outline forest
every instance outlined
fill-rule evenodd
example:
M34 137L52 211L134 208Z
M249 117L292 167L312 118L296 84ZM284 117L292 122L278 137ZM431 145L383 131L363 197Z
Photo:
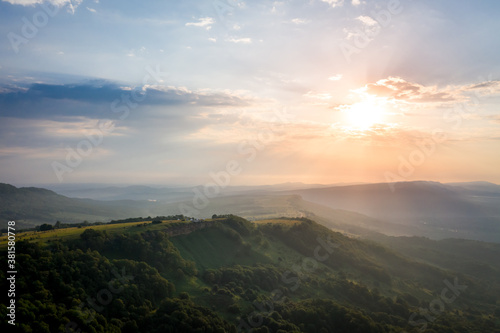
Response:
M472 246L484 251L483 264L469 265L465 258L462 266L454 265L453 269L432 262L432 255L428 253L426 259L399 253L394 248L384 247L373 241L351 238L330 230L306 218L294 219L286 218L253 223L234 215L213 216L213 223L208 227L173 237L169 236L170 223L156 219L152 222L131 225L120 232L97 230L97 226L80 227L78 237L57 237L45 241L21 240L17 242L16 330L22 332L309 332L500 332L500 321L498 267L495 263L499 249L479 243L458 251L470 251ZM6 272L1 271L2 290L8 289ZM4 302L0 307L1 314L5 319L8 310ZM175 226L194 224L187 221L175 221ZM13 328L4 320L2 331ZM435 256L442 256L436 244ZM44 231L57 234L58 230Z

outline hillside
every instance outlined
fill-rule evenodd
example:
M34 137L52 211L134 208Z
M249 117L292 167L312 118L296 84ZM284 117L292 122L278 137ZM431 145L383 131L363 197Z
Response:
M25 228L44 223L54 224L57 220L69 223L81 222L87 220L92 222L99 221L108 221L114 218L123 218L140 214L147 216L147 204L136 201L123 201L103 202L94 200L69 198L58 194L52 191L40 188L31 187L23 188L17 188L11 185L0 183L0 219L5 220L14 220L18 223L18 227L25 227Z
M166 202L177 202L190 199L193 195L193 187L153 186L136 185L124 186L107 186L96 184L50 184L46 187L65 196L75 198L87 198L97 200L148 200ZM327 187L328 185L293 183L283 183L283 184L252 186L229 186L224 189L222 195L226 195L267 194L279 191L286 191L302 189Z
M489 183L470 183L449 185L433 182L422 182L405 182L390 184L384 183L334 187L317 189L308 189L286 192L300 195L304 200L327 206L336 209L342 209L367 215L373 218L409 227L413 235L432 237L436 239L449 238L463 238L481 240L500 243L500 186Z
M38 233L51 234L51 238L41 237L36 245L27 239L17 243L18 263L17 283L19 287L17 317L23 331L51 332L69 329L102 332L294 332L422 332L500 332L500 324L497 297L500 293L497 267L479 270L474 267L463 267L458 270L450 269L446 262L428 255L428 262L412 256L409 250L398 252L373 242L350 238L326 228L308 219L275 219L253 223L233 215L222 215L204 225L194 222L171 221L122 223L119 228L109 225L76 228L66 235L62 229ZM487 247L470 242L463 246L470 250L489 251L487 259L500 255L500 247L491 245ZM452 251L453 243L433 243L433 250ZM0 276L3 289L6 280L3 271ZM171 228L182 228L183 232L173 233ZM7 310L2 304L0 312L4 317Z
M349 234L364 237L374 233L380 233L392 236L423 236L435 239L460 238L500 243L500 186L488 183L463 183L450 185L430 182L407 182L394 184L396 190L392 192L388 184L373 184L327 187L281 191L277 189L301 187L301 184L286 184L267 187L236 187L213 198L207 199L201 207L193 204L196 198L192 191L188 200L188 190L172 189L154 189L150 187L126 187L123 194L128 197L134 193L140 197L154 197L154 191L170 199L157 201L133 200L96 200L66 197L45 189L35 188L18 188L5 184L0 184L0 217L6 220L15 219L20 227L25 228L44 223L53 224L57 221L68 223L106 221L134 216L150 216L183 214L203 219L222 212L236 214L250 220L283 217L308 217L332 229ZM118 196L121 188L102 188L104 197L111 192Z
M193 207L192 201L170 202L161 201L155 202L132 200L105 201L66 197L42 188L18 188L5 184L0 184L0 217L6 220L16 220L19 228L26 228L45 223L53 224L58 220L65 223L78 223L86 220L90 222L106 221L134 216L153 216L169 214L182 214L181 207ZM339 210L334 210L325 206L306 202L296 195L273 195L264 193L248 194L222 196L211 199L206 207L191 215L200 218L204 218L222 212L240 215L245 218L252 220L286 216L291 217L299 216L316 218L330 227L358 234L366 233L365 228L380 232L383 231L390 235L413 235L412 231L407 228L376 220L360 214ZM134 187L127 190L136 189L142 191L140 187ZM115 191L119 188L111 188Z

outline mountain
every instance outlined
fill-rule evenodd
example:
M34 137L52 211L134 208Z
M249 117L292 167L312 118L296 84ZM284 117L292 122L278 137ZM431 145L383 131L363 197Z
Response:
M495 184L493 183L481 181L476 181L478 182L467 182L449 183L445 184L448 185L458 187L462 189L465 189L481 193L485 193L496 194L500 196L500 185Z
M65 223L107 221L135 216L162 216L182 214L199 218L205 218L223 212L237 214L251 220L281 217L306 217L311 218L328 227L344 233L363 237L375 232L393 236L426 236L434 239L460 238L500 242L499 199L496 192L498 185L481 183L477 184L453 185L427 182L394 183L394 192L388 184L377 184L343 185L302 189L306 184L283 184L266 187L236 187L210 198L195 193L192 188L153 188L148 186L116 187L106 187L76 190L82 195L93 193L107 199L119 197L142 197L148 200L95 200L66 197L45 189L29 188L18 188L5 184L0 184L0 216L4 219L17 219L21 227L30 227L44 223L54 224L58 220Z
M93 186L77 185L69 186L51 185L47 186L59 194L74 198L84 198L98 200L113 201L122 200L151 201L159 201L170 202L188 199L191 194L191 188L183 187L158 187L135 185L122 187L118 186Z
M457 185L448 185L435 182L420 181L416 182L385 183L333 187L327 188L298 190L283 193L300 195L304 200L324 205L336 209L342 209L357 212L378 219L424 231L420 235L437 238L455 237L500 242L500 199L498 185L491 184Z
M189 199L193 196L193 187L176 187L172 186L166 187L137 185L125 186L100 186L97 184L90 185L82 184L76 184L70 185L66 184L48 185L46 187L58 193L69 197L78 198L85 198L97 200L143 200L169 202L177 202ZM225 196L266 193L281 191L287 191L300 189L325 187L328 185L312 184L306 184L298 182L293 183L292 182L272 185L248 186L229 186L224 188L220 196ZM343 184L329 185L330 186L345 185Z
M500 293L499 266L496 260L500 254L500 245L467 241L433 241L417 238L391 238L388 247L372 240L355 239L330 230L308 219L271 219L252 223L237 216L224 214L202 222L170 220L112 224L17 234L16 252L24 254L18 258L23 274L17 274L16 284L23 287L16 290L16 320L20 331L49 332L61 331L108 332L302 332L362 332L372 333L395 332L500 332L498 297ZM0 288L8 289L4 271L0 271ZM0 252L6 252L6 240L4 236L0 242ZM0 304L0 314L5 317L8 313L7 306ZM5 319L1 324L3 331L7 331ZM459 259L460 254L465 254L462 266ZM420 246L428 246L431 251L425 252Z
M18 227L32 227L35 225L45 223L53 224L58 220L68 223L74 223L86 220L93 222L98 221L107 221L117 218L123 218L142 214L147 212L148 208L147 203L136 201L121 201L105 202L87 199L78 199L65 197L54 192L46 189L30 187L21 188L17 188L11 185L0 183L0 219L4 220L16 220Z
M188 200L179 202L124 200L111 201L107 200L95 200L65 197L49 190L38 188L18 188L5 184L0 184L0 218L7 220L15 220L20 228L30 228L44 223L53 224L57 221L68 223L107 221L126 218L132 216L157 216L181 214L185 211L181 207L193 206L192 200ZM223 212L241 215L251 220L286 216L291 217L306 217L315 218L323 224L340 231L352 233L358 235L369 233L369 230L380 232L385 232L389 235L413 235L412 231L406 228L376 220L363 215L341 210L335 210L328 207L306 202L296 195L271 195L266 192L259 192L262 194L229 195L211 198L205 208L189 215L198 218L205 218ZM125 189L130 193L133 189L144 190L137 187ZM119 188L112 188L117 195ZM152 189L146 186L147 192Z

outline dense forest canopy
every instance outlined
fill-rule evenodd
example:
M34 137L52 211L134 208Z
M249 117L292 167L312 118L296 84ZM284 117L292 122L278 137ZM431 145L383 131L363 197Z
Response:
M395 251L372 242L348 238L306 219L281 219L260 223L253 223L233 215L219 215L203 228L193 228L198 222L155 219L151 222L114 221L109 226L121 223L127 228L117 232L97 226L74 228L79 231L78 237L56 237L45 241L21 240L17 242L18 272L16 294L17 309L16 330L23 332L303 332L500 332L498 299L500 286L497 280L498 265L462 266L453 270L434 264L399 254ZM172 237L172 228L184 228L188 231ZM7 275L1 271L2 288L6 288ZM0 310L4 319L9 311L3 303ZM37 233L57 233L63 229L54 229ZM489 256L495 255L495 249L489 248Z

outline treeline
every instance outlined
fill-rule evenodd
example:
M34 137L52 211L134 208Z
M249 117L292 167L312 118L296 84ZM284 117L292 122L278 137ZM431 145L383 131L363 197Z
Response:
M464 280L475 293L474 303L460 300L439 314L411 320L413 314L429 308L430 298L414 297L432 292L439 296L441 279L452 276L436 268L412 262L378 245L348 238L328 230L307 219L292 225L282 224L256 225L231 214L222 218L218 215L219 220L210 227L193 232L178 239L170 238L165 231L150 231L113 234L89 228L76 239L39 244L22 241L17 242L18 279L17 284L17 329L21 332L226 332L284 333L289 332L374 332L500 332L499 325L487 314L477 309L485 292L474 288L471 280ZM210 264L188 259L221 256L228 253L234 253L234 262L212 260ZM202 252L186 256L193 248L183 248L183 254L175 244L199 244L203 242ZM6 288L6 272L0 271L0 288ZM1 304L0 315L5 318L7 307ZM312 258L318 262L305 270L305 266ZM3 320L2 332L12 331ZM219 245L230 244L230 248Z
M172 220L185 221L191 219L181 214L179 215L160 216L152 217L151 216L145 217L138 217L115 220L112 220L108 222L91 222L85 221L78 223L65 223L60 221L56 221L54 225L46 223L32 228L24 229L18 231L44 231L60 229L71 228L77 227L78 228L103 225L110 224L116 224L137 222L148 221L160 221L165 220L174 221ZM7 229L1 229L0 231L2 234L7 232Z
M110 237L104 232L88 229L77 240L69 242L51 242L47 247L21 240L17 244L18 271L23 273L18 275L17 314L18 331L26 332L195 332L201 329L205 332L235 332L235 326L226 322L211 310L196 305L188 300L174 298L176 285L164 277L172 273L174 280L197 274L194 264L183 260L162 232L139 235L118 235ZM2 321L2 332L13 331L6 321ZM0 315L6 319L7 309L3 303L0 307ZM2 270L0 276L3 287L7 278ZM109 260L105 254L116 259Z

